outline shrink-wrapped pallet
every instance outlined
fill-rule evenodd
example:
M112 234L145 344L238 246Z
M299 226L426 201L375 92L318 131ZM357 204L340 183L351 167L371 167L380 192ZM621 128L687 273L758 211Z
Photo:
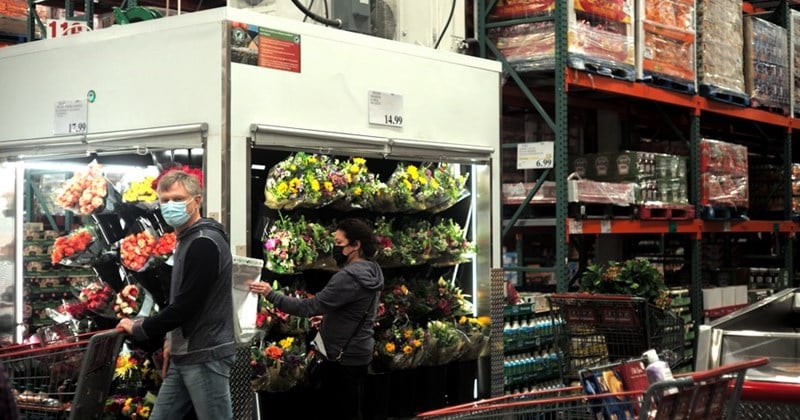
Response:
M640 0L637 18L637 48L640 52L640 61L636 64L641 66L640 77L665 77L671 80L684 82L690 87L690 91L694 91L695 71L695 41L696 37L694 19L695 0Z
M568 5L568 31L567 36L569 65L574 68L591 70L601 73L608 72L612 76L632 79L635 62L632 16L633 5L632 0L577 0ZM503 55L517 71L553 70L555 63L555 28L553 20L490 29L488 34ZM527 1L508 0L499 2L491 14L496 18L506 18L522 17L545 14L552 12L553 3L545 0Z
M698 60L698 80L701 85L745 95L744 74L743 75L742 0L705 0L699 3L697 12Z
M781 109L784 114L788 114L790 97L787 41L788 35L786 29L768 21L753 16L749 16L744 18L744 63L745 91L750 97L752 107L764 107Z
M748 156L747 147L740 145L709 139L702 139L700 145L700 160L699 165L701 185L700 198L700 205L707 206L717 206L739 208L747 208L749 204L748 163Z

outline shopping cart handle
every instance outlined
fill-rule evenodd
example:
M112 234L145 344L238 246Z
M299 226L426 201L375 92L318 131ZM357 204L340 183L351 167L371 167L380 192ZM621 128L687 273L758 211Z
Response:
M712 369L696 372L689 374L695 382L706 380L728 374L735 373L751 368L765 365L769 363L769 358L760 357L755 359L739 362L729 364Z
M741 400L759 402L786 403L793 404L797 403L798 397L800 394L800 385L791 383L770 382L745 380L742 389Z

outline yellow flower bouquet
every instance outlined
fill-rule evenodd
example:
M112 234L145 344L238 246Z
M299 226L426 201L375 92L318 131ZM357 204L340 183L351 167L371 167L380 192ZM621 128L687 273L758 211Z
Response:
M275 342L262 343L257 347L252 349L251 360L252 372L251 383L253 391L282 392L287 391L293 388L303 379L306 366L305 347L300 339L290 336Z
M340 167L338 160L325 155L313 154L298 152L272 167L268 173L265 189L265 204L268 208L279 210L283 209L290 210L299 207L318 208L326 205L344 196L347 179Z
M376 333L373 367L379 371L384 371L408 369L414 368L420 366L426 356L427 340L425 330L407 325L394 325L380 332Z

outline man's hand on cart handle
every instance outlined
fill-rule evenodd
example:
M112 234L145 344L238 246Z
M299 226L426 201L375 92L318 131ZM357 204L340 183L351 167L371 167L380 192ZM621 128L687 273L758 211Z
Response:
M124 318L119 321L117 328L125 332L130 335L133 335L132 330L134 323L133 321L127 318Z

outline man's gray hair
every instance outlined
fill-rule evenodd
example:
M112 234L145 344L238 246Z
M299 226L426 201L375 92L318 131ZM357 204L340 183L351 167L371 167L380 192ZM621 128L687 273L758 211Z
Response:
M158 181L157 192L161 192L166 190L176 183L180 183L190 195L195 196L203 194L198 178L194 175L181 170L174 170L167 173Z

